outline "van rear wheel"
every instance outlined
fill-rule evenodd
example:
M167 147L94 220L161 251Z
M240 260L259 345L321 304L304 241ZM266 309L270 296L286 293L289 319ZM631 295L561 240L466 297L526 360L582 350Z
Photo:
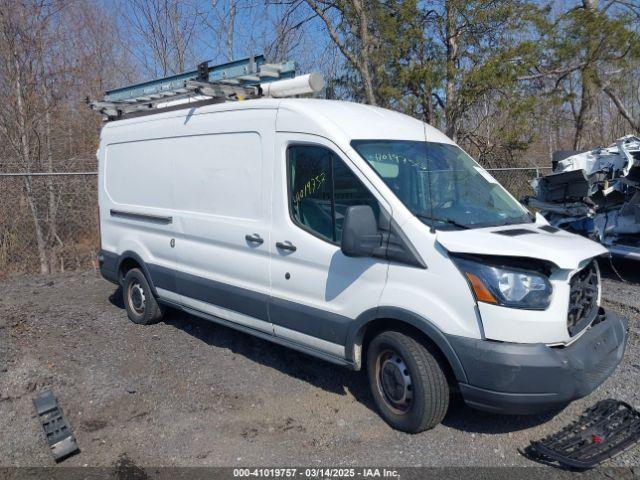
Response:
M392 428L411 433L417 433L434 427L442 421L448 409L450 392L445 374L433 349L412 334L395 331L384 331L371 340L367 350L367 370L371 391L381 416Z
M136 324L148 325L156 322L160 320L163 314L163 309L157 302L143 273L138 268L133 268L127 272L123 282L123 300L129 319Z

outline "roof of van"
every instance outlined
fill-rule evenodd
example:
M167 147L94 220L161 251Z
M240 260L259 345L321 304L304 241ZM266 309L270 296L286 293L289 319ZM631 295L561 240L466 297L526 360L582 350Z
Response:
M282 99L279 108L277 129L281 131L301 131L312 126L306 124L314 124L316 128L326 129L330 132L336 128L350 139L392 139L426 141L445 143L454 143L449 138L437 129L425 123L410 116L394 111L374 106L345 101L316 99ZM290 120L286 121L283 111L288 111L294 114Z
M185 104L185 110L176 110L115 121L106 124L105 129L163 119L228 111L260 109L278 109L277 130L324 135L331 137L340 134L350 139L395 139L425 141L424 140L441 143L454 143L448 137L435 128L407 115L387 109L347 101L316 99L281 99L264 98L258 99L214 104L198 107L193 111L189 111L189 105Z

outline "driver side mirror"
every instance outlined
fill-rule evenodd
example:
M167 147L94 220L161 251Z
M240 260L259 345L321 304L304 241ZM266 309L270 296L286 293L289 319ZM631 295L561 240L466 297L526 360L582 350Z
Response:
M343 225L342 239L341 244L341 250L345 256L354 257L365 257L372 256L382 245L382 235L379 230L377 222L372 208L368 205L359 205L347 208Z

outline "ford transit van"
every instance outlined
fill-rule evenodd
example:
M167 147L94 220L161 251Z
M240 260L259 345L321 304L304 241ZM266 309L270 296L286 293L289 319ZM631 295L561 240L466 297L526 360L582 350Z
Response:
M413 433L436 426L445 416L452 391L459 392L469 406L493 412L527 414L560 407L591 392L611 374L624 356L628 328L625 318L601 307L601 286L597 258L607 251L595 242L551 227L543 218L526 210L485 170L443 133L423 122L389 110L347 102L310 99L261 99L191 107L109 122L102 129L99 151L100 266L103 277L121 286L128 317L138 325L158 321L168 306L356 370L365 369L379 414L394 428Z

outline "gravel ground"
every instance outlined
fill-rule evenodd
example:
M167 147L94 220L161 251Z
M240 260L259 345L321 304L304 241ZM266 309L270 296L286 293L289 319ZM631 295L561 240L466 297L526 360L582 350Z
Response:
M82 453L65 460L64 465L114 466L123 461L142 466L337 465L426 466L511 466L534 465L516 450L562 427L595 401L610 397L621 399L640 409L638 378L640 371L640 285L621 283L610 270L604 282L604 304L630 317L631 335L626 357L613 376L587 398L575 402L561 412L535 417L498 416L475 411L455 401L442 425L421 434L409 435L392 430L376 415L364 376L208 322L174 311L161 323L146 327L129 322L115 286L88 272L42 277L13 277L0 283L0 430L0 466L54 466L33 409L32 398L44 388L53 388L75 432ZM636 446L607 463L611 466L640 466L640 447ZM631 268L622 276L634 274Z

